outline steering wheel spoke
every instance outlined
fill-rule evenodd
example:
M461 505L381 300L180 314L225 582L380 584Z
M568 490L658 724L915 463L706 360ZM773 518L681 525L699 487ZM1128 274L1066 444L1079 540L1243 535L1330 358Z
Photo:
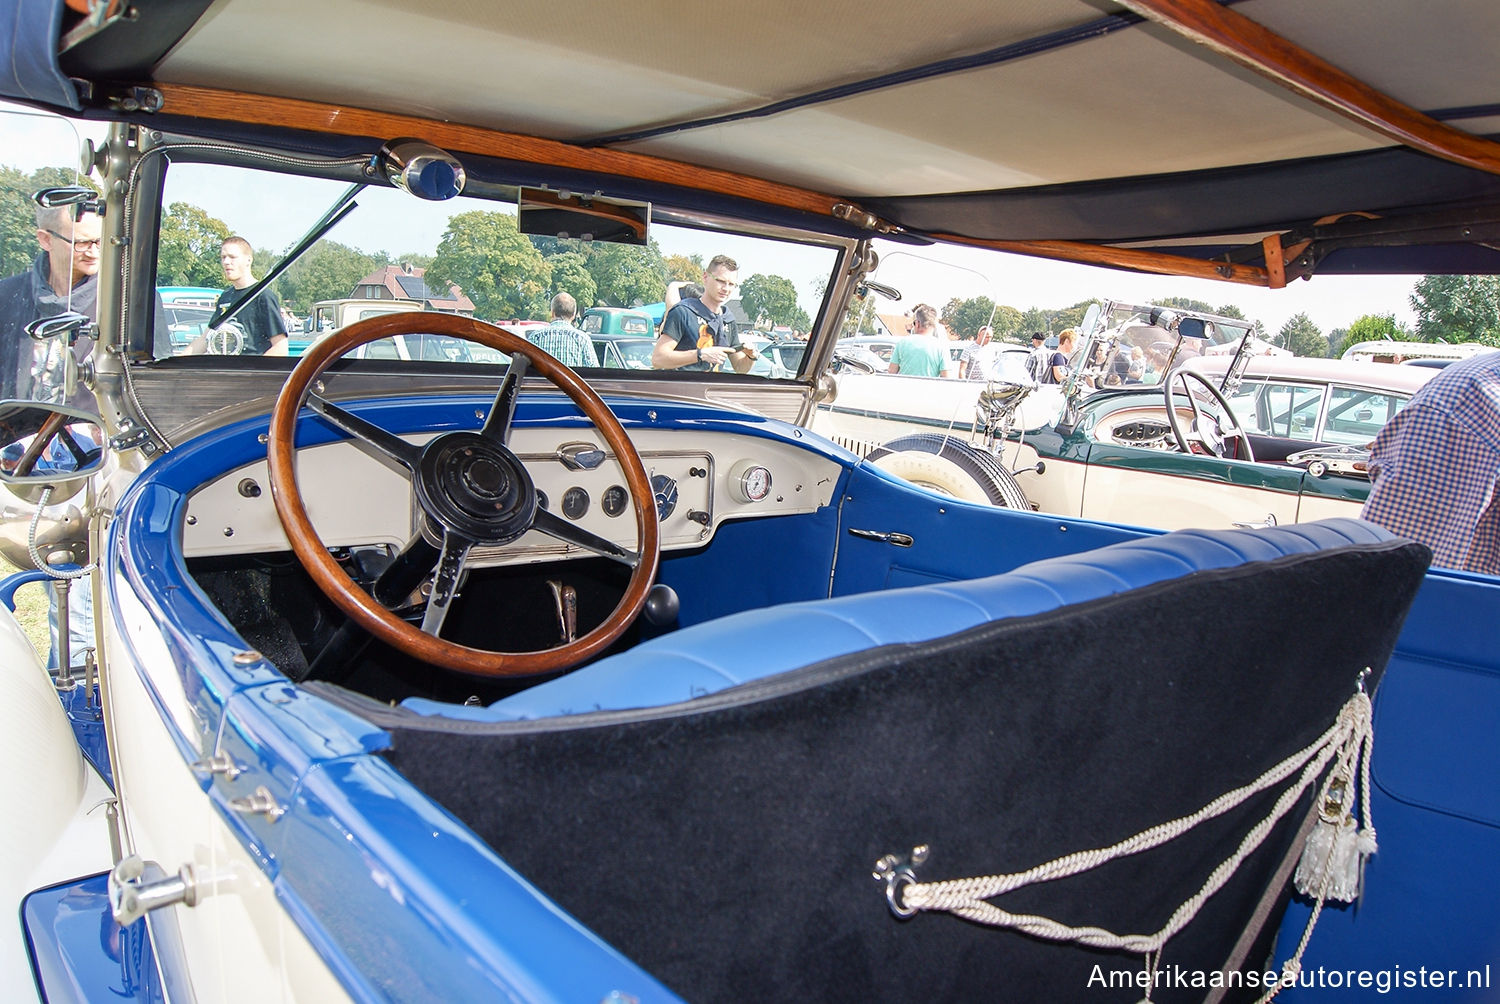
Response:
M375 448L381 456L400 464L409 474L416 471L421 448L408 443L391 433L363 419L315 394L308 394L306 404L318 415L359 440Z
M485 438L503 445L508 443L519 387L529 367L527 356L518 354L513 356L480 434Z
M445 536L436 567L433 585L421 626L423 632L435 637L439 635L451 604L461 583L467 556L475 542L451 530Z
M387 609L397 609L432 571L440 557L440 550L428 541L422 532L418 531L406 545L391 564L380 574L372 589L373 598Z
M632 568L638 567L641 554L623 548L613 542L593 533L546 510L538 510L533 525L534 529L561 541L578 546L599 555L616 560Z

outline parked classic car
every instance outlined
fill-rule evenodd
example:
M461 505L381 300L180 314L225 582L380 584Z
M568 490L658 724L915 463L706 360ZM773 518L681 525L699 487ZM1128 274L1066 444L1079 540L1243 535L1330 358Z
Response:
M1259 530L1168 533L970 503L914 487L808 429L849 303L878 265L873 238L962 241L1273 286L1305 270L1424 269L1433 238L1444 262L1491 262L1488 173L1377 144L1392 109L1353 89L1357 125L1308 103L1342 81L1277 99L1273 85L1138 19L1079 4L861 9L887 28L875 79L842 7L741 5L714 9L715 46L679 4L556 4L528 19L507 5L249 1L81 5L6 3L0 93L34 106L0 150L38 155L42 126L67 141L34 170L0 171L26 236L41 216L63 243L4 244L5 270L97 264L97 312L82 294L5 344L35 347L35 397L0 406L4 555L92 608L81 635L92 657L49 674L16 621L1 615L4 888L17 918L0 941L6 999L533 1001L894 1000L1203 999L1206 986L1309 1000L1326 973L1362 972L1404 990L1407 974L1453 973L1452 1000L1491 996L1500 836L1494 744L1500 671L1485 625L1500 617L1500 583L1427 567L1426 548L1352 519ZM293 266L326 235L350 248L431 254L462 277L477 310L509 317L545 297L549 272L591 263L603 278L653 296L668 258L734 254L744 274L773 274L818 303L802 365L792 376L565 368L520 337L471 317L417 311L372 318L330 333L299 358L175 355L153 340L151 295L185 203ZM1441 47L1444 66L1490 66L1494 4L1433 11L1262 0L1205 11L1254 39L1251 9L1342 65L1450 111L1483 107L1488 77L1404 69L1363 32ZM521 235L513 207L541 185L559 208L584 198L590 220L642 221L625 250ZM358 358L360 345L405 336L465 340L510 362ZM553 66L545 88L493 85L480 70ZM1458 156L1486 153L1404 115L1401 127ZM1263 39L1248 51L1270 73L1294 46ZM56 183L80 165L100 175L97 188ZM1195 142L1149 142L1163 120ZM75 233L98 208L101 243Z
M1041 511L1166 529L1266 525L1357 515L1370 488L1363 453L1383 425L1434 372L1422 368L1254 354L1250 321L1140 305L1108 302L1076 351L1070 386L1061 390L1033 386L1017 364L986 389L957 393L915 378L895 378L901 385L874 384L864 377L841 378L841 395L818 416L824 433L899 475L954 496ZM1137 378L1122 364L1138 346L1145 364ZM1164 400L1171 395L1180 430L1175 432ZM1185 374L1163 382L1164 372Z

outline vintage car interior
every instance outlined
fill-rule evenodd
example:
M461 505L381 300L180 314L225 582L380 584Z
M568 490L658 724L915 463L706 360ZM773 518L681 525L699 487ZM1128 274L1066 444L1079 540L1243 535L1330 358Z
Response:
M0 934L0 999L47 1000L680 1002L1081 1000L1099 1000L1321 999L1323 974L1461 974L1468 1000L1490 997L1499 841L1494 578L1431 565L1429 547L1353 517L1159 532L1194 500L1130 521L1000 507L926 489L813 431L845 319L868 294L900 295L880 278L881 248L950 245L1270 288L1331 273L1498 272L1492 3L1374 11L1353 1L879 4L861 12L775 0L695 12L670 4L383 2L1 0L0 95L22 107L0 117L4 287L0 380L0 551L18 570L0 581L0 700L1 888L15 913ZM666 307L667 286L710 274L758 332L807 329L806 347L741 373L714 368L725 318L678 311L680 369L564 365L541 345L554 310ZM1159 401L1179 449L1263 454L1253 434L1176 407L1170 382ZM1146 311L1135 344L1218 339L1206 324ZM206 330L173 332L166 296L219 289ZM323 328L317 308L363 302L374 316ZM20 623L18 593L40 584L30 630Z

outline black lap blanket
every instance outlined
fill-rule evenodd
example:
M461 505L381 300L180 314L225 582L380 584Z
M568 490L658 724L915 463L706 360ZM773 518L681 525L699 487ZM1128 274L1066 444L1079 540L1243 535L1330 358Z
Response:
M1426 548L1400 541L1328 550L1194 575L1036 616L999 621L923 644L889 646L830 660L681 705L512 724L436 723L393 711L374 717L395 734L390 760L401 772L465 822L555 901L690 1001L942 1001L1139 1000L1140 988L1101 989L1101 976L1142 967L1141 956L1054 943L936 913L896 920L871 869L883 854L931 846L918 875L923 882L1019 871L1072 851L1097 848L1195 810L1309 744L1331 725L1367 665L1377 682L1427 563ZM996 901L1003 908L1126 933L1154 933L1270 808L1275 791L1165 846L1080 876L1017 891ZM1162 966L1212 970L1224 966L1312 803L1309 795L1164 952ZM1245 966L1261 971L1284 892ZM1201 1000L1206 990L1161 987L1157 1000Z

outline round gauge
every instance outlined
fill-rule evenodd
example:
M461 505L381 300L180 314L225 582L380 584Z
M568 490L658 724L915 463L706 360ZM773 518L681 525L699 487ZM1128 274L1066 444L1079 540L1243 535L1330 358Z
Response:
M772 482L771 472L764 466L748 461L743 461L730 468L730 486L732 494L741 502L750 503L763 501L770 493Z
M590 503L590 497L585 489L576 486L568 488L562 498L562 512L568 519L577 520L587 513Z
M600 500L601 506L605 514L610 517L618 517L624 512L629 502L629 496L624 487L619 485L613 485L605 490Z
M664 522L674 511L678 501L678 492L676 480L667 475L652 475L651 483L658 513L659 522Z

